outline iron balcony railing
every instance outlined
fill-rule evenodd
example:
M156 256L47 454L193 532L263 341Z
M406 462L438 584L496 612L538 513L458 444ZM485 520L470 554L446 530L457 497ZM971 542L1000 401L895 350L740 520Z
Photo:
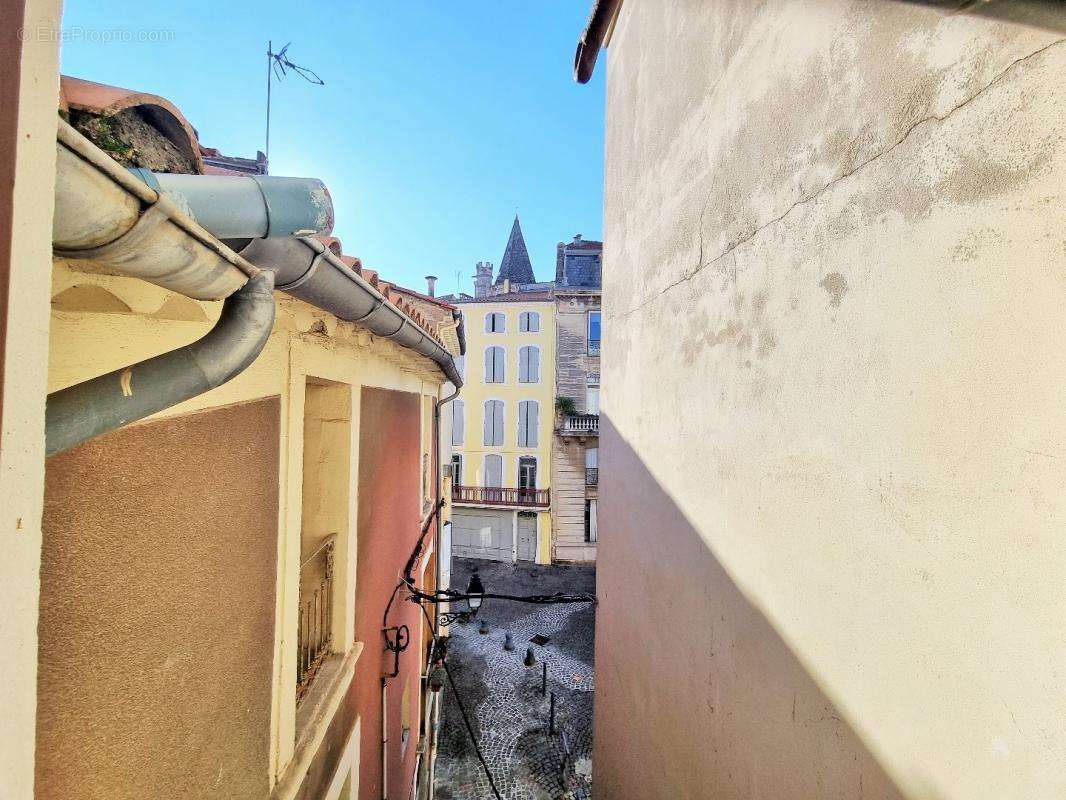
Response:
M601 341L597 339L588 339L588 355L599 355L601 351Z
M332 652L332 606L335 534L330 534L300 565L300 600L297 643L298 653L297 702L300 702L312 685L322 664Z
M452 492L453 503L462 504L547 508L550 504L550 489L537 489L498 487L485 487L453 485Z
M583 436L598 435L599 427L599 418L598 414L582 414L578 415L567 416L563 419L561 431L562 435L574 435Z
M587 467L586 470L585 482L586 486L594 486L598 485L598 468L594 467Z

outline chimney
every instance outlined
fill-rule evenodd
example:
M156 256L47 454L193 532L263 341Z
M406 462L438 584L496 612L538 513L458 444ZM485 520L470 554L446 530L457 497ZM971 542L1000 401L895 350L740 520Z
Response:
M478 298L490 295L490 291L493 278L493 264L490 262L477 262L476 267L476 273L474 282L475 292L475 297Z
M582 234L579 233L574 235L573 240L574 243L578 243L582 241Z
M438 277L432 275L428 275L424 277L427 282L427 292L429 297L435 297L435 285Z

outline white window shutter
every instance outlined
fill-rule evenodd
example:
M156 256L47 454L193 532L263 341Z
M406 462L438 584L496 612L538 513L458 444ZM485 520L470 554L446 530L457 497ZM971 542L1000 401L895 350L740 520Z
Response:
M527 428L528 406L528 401L521 401L518 408L519 412L518 417L518 446L523 447L528 446L527 441Z
M464 402L460 399L455 399L452 403L453 414L452 421L452 445L461 446L464 440L465 427L464 410Z
M494 377L493 382L501 383L505 383L505 356L503 347L495 347L493 350L494 365L493 366L493 373Z
M528 382L528 355L529 347L521 347L519 350L519 375L518 379L520 383Z
M494 435L492 444L496 446L502 446L504 442L504 425L503 412L504 410L502 401L492 401L493 405L493 433Z
M539 361L540 349L536 347L530 347L529 351L527 373L527 381L530 383L540 383L539 370Z
M484 405L483 426L483 444L490 447L493 443L493 401L486 401Z
M485 381L490 383L494 381L493 373L494 361L494 348L490 347L485 349L484 370Z
M485 471L484 484L488 487L498 487L502 486L502 457L494 454L486 456L484 461Z
M528 429L527 440L527 447L538 447L539 427L539 403L535 401L528 401L527 418Z

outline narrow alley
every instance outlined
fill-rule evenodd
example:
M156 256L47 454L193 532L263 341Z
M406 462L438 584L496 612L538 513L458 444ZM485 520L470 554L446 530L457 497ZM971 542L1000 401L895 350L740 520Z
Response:
M574 800L591 796L594 608L588 604L560 604L537 606L487 599L473 621L452 625L448 665L472 727L501 796L507 800ZM582 565L543 566L464 559L453 560L452 585L465 585L476 568L488 592L522 594L595 593L595 567ZM466 729L453 691L447 691L437 770L437 797L441 800L477 800L492 797L492 791ZM555 707L554 733L549 729L553 694ZM529 649L537 662L526 667ZM504 649L509 633L514 650Z

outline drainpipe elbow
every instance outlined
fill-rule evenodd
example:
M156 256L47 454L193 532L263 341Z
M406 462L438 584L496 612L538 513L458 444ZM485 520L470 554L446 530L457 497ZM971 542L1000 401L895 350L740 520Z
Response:
M46 454L51 455L202 394L230 380L254 362L269 338L274 322L273 273L263 271L250 278L244 286L225 300L218 322L203 338L190 344L52 393L48 396L46 408Z

